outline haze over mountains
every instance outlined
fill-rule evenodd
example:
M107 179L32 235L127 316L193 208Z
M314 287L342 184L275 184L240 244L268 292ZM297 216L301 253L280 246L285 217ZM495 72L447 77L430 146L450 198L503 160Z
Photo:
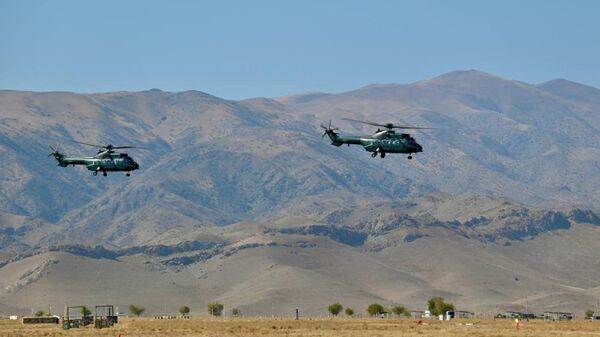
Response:
M474 310L527 305L540 308L588 308L599 294L598 255L600 192L600 90L561 79L534 86L477 71L459 71L411 84L378 84L339 94L309 93L271 99L226 100L196 91L173 93L158 90L89 94L1 91L0 99L0 250L5 262L0 271L0 301L8 311L37 307L40 298L53 304L104 299L126 305L147 298L146 306L157 313L165 303L176 307L193 296L200 304L215 299L265 315L273 306L282 311L298 306L318 314L328 301L344 300L357 307L375 300L419 306L431 295L441 294ZM330 119L346 133L371 133L374 129L341 121L343 117L435 127L432 131L413 134L425 151L409 161L402 154L373 159L360 147L331 147L317 125ZM144 147L130 152L142 168L127 179L122 173L97 178L84 168L59 168L47 155L56 143L67 154L88 155L95 151L70 140L102 144L128 144ZM147 299L158 290L169 296ZM141 284L133 291L118 284ZM119 283L108 282L118 274Z

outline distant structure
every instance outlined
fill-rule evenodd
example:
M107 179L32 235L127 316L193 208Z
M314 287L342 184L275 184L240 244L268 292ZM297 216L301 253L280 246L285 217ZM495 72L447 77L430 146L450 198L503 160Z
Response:
M568 312L551 312L549 311L544 313L544 318L545 320L558 321L567 320L571 320L575 317L572 313Z
M411 317L416 318L431 318L431 312L428 310L422 311L416 310L414 310L410 312Z
M48 316L46 317L23 317L22 320L22 324L59 324L59 317L57 316Z
M511 319L519 318L522 319L535 319L536 317L536 315L535 314L530 312L514 311L507 311L504 316L504 318Z
M474 317L474 313L473 312L465 311L460 311L457 310L453 311L446 311L445 316L445 320L457 319L464 318L472 318Z
M115 312L113 305L98 305L100 306L95 306L95 310L94 323L95 328L100 329L104 328L111 327L118 322L118 318Z
M85 316L81 313L84 306L67 306L65 312L63 320L63 329L79 328L93 323L93 316Z

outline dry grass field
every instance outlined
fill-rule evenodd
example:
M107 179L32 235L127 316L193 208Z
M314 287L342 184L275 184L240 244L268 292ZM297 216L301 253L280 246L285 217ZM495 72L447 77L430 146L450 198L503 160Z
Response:
M116 327L99 330L89 327L78 329L64 330L56 325L23 325L18 321L0 321L0 337L61 336L73 336L77 337L90 336L136 337L201 336L313 336L329 337L342 336L348 337L359 336L379 337L394 336L507 336L600 336L600 322L576 320L569 322L548 322L538 321L522 322L518 330L514 322L507 320L475 319L444 322L428 320L422 325L418 325L416 319L381 319L359 318L354 319L342 318L329 319L323 318L305 318L298 321L286 319L232 318L220 319L200 318L168 320L156 320L148 318L123 319Z

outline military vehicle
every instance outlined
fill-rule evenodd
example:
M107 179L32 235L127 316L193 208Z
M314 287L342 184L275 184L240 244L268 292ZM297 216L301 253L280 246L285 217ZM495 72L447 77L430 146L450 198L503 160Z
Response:
M433 129L428 127L422 127L399 125L395 125L391 123L382 124L345 118L343 119L353 122L361 123L378 127L377 131L369 135L358 135L340 136L338 133L339 128L332 128L330 119L329 126L319 125L325 130L323 136L327 135L331 140L331 144L338 147L346 143L349 147L351 144L362 145L365 150L372 153L371 155L374 159L379 154L381 158L385 158L387 153L397 153L408 154L408 159L412 159L412 155L423 150L422 146L416 142L414 138L409 133L396 133L394 129Z
M136 146L131 146L97 145L74 141L77 143L95 147L99 149L95 156L85 157L68 157L50 145L50 147L53 152L48 155L53 156L61 167L80 165L84 165L88 170L92 171L95 177L100 171L104 176L107 176L107 172L126 172L126 176L130 176L130 172L139 169L139 165L126 153L120 153L113 150L119 149L134 148Z

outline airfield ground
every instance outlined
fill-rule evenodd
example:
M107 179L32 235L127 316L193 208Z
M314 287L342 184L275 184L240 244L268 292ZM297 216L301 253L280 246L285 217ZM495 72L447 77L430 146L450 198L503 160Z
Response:
M522 322L517 330L514 321L485 319L458 320L446 322L427 320L424 325L418 325L416 319L403 318L399 319L341 318L328 319L320 318L304 318L298 321L290 319L231 318L221 319L199 318L167 320L156 320L148 318L123 319L116 327L98 330L90 326L78 329L64 330L57 325L23 325L18 321L0 320L0 336L20 337L41 336L73 336L77 337L90 336L138 337L199 336L319 336L323 337L346 336L371 336L375 337L398 336L490 336L494 337L507 336L600 336L600 321L587 321L579 320L560 322L550 322L538 321Z

